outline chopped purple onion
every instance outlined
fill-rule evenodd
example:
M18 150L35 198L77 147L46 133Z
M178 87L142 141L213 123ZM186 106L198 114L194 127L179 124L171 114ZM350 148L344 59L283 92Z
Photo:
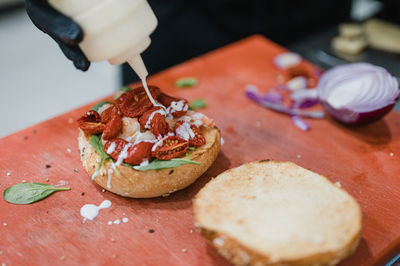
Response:
M252 85L248 85L247 87L246 85L246 96L250 99L258 103L263 106L275 111L283 113L290 115L301 116L312 118L323 118L324 116L324 112L318 111L305 111L297 109L286 107L283 103L279 103L271 102L267 100L263 99L262 95L259 94L258 89L256 86Z
M291 117L292 122L293 120L294 125L298 127L300 129L304 131L308 131L310 128L309 124L304 121L300 116L294 115L292 116Z

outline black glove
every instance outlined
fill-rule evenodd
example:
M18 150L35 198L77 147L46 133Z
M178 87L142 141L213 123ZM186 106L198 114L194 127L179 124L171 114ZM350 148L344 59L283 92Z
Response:
M78 45L83 40L83 31L79 25L72 20L56 10L48 4L47 0L25 0L26 6L26 10L30 18L36 27L47 34L57 42L65 56L73 62L76 68L85 71L90 67L90 63Z

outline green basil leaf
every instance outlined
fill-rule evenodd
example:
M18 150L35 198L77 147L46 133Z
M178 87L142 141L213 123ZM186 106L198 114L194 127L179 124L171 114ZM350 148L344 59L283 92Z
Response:
M98 103L93 106L91 110L93 110L97 112L99 109L100 108L104 105L107 104L112 104L112 102L108 101L103 101L99 103Z
M101 140L101 135L92 135L90 138L90 143L92 146L100 156L101 157L98 169L97 170L101 169L106 159L113 159L104 151L104 147Z
M195 147L189 147L188 150L193 151L197 150L196 149Z
M196 99L191 102L189 109L192 110L201 109L206 107L206 103L204 99L199 99L201 98L197 99Z
M170 160L165 161L156 159L151 162L146 166L143 166L135 170L141 171L156 170L171 168L177 167L184 164L194 164L199 165L201 164L197 162L192 160L175 158ZM133 168L134 168L134 166L124 163L123 165Z
M116 100L121 94L118 93L118 92L123 91L125 93L130 92L132 89L130 87L126 86L119 89L119 90L114 96L114 100Z
M181 78L176 81L175 86L179 88L187 88L196 86L198 83L198 82L197 78L193 77L183 77L185 78Z
M47 197L53 193L57 191L70 190L70 187L55 187L51 185L47 184L37 183L20 183L7 188L2 195L7 202L15 204L29 204L43 199Z

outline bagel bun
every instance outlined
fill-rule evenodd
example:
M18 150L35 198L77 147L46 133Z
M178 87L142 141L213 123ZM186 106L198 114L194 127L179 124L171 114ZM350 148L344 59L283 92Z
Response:
M361 238L362 230L362 214L359 206L354 198L345 191L332 183L326 178L289 162L280 162L265 160L245 164L239 167L225 171L207 184L196 196L194 202L194 212L198 227L203 235L217 251L235 265L335 265L355 251Z
M125 197L140 198L151 198L161 196L167 196L171 193L185 188L195 182L214 162L219 152L221 143L221 135L218 128L201 127L201 131L206 139L206 143L192 151L188 150L191 159L201 164L200 165L192 164L184 164L177 167L158 170L139 171L124 165L117 166L119 174L112 170L111 178L110 187L107 186L109 176L108 171L111 167L111 162L107 159L93 181L105 189L114 193ZM100 156L91 145L89 141L90 137L84 133L80 128L78 140L81 160L84 168L90 176L94 175L99 166L100 160Z

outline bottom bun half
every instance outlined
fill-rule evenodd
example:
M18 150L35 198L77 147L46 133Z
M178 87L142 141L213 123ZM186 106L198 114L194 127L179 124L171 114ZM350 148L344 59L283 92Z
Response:
M135 170L130 167L122 165L118 166L119 176L114 170L110 176L110 187L106 186L109 178L108 171L111 167L111 162L107 160L93 181L105 189L114 193L125 197L140 198L149 198L161 196L166 196L174 192L185 188L195 182L214 162L219 152L221 143L220 142L221 138L220 131L216 128L202 128L202 132L206 139L206 144L193 151L187 151L191 159L201 164L200 165L192 164L185 164L177 167L158 170L141 171ZM83 131L79 130L79 138L78 136L80 155L83 166L89 175L93 176L98 168L100 160L100 156L91 145L89 142L89 137L85 135Z

